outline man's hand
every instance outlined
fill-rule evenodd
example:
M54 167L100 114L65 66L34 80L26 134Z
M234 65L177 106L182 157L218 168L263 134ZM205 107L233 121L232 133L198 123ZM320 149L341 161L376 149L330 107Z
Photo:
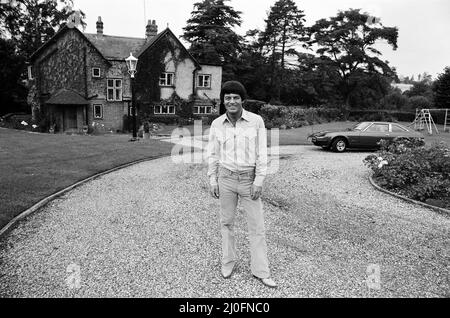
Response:
M219 197L219 187L216 183L216 185L210 185L210 192L213 198L214 198L218 199Z
M260 198L262 191L262 186L260 186L252 185L251 190L251 199L254 200L258 200L256 199Z

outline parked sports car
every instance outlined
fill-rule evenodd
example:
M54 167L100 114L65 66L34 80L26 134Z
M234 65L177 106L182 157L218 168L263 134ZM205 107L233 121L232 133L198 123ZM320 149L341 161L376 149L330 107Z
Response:
M422 134L397 123L389 122L361 122L346 131L338 131L334 132L324 131L318 132L308 136L314 145L319 146L325 149L331 149L338 152L343 152L350 148L359 148L374 149L380 146L376 144L382 139L393 139L397 137L410 137L423 139L425 137Z

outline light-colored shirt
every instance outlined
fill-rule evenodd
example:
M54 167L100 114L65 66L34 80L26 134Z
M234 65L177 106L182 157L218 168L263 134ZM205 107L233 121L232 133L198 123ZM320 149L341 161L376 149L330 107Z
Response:
M262 116L243 110L241 118L236 122L235 126L231 123L226 114L223 115L214 120L210 128L208 148L208 175L211 185L217 185L218 173L219 165L234 172L255 171L255 176L254 185L261 186L267 173L267 134Z

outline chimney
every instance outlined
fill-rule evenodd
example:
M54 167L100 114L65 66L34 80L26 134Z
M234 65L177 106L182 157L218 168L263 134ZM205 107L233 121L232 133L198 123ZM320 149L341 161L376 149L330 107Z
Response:
M157 35L158 31L158 28L156 24L155 20L148 20L148 23L146 27L146 36L147 40L148 40Z
M103 35L103 22L101 20L101 16L99 16L98 19L97 24L96 22L97 34L102 35Z

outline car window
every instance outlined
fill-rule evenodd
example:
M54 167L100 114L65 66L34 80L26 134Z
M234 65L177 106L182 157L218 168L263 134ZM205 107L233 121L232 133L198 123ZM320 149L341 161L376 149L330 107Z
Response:
M363 130L371 124L370 122L363 122L358 124L352 129L354 130L358 130L362 131Z
M367 132L389 132L389 125L387 124L373 124L373 125L369 127L366 131Z
M407 132L408 130L398 125L392 125L392 132Z

